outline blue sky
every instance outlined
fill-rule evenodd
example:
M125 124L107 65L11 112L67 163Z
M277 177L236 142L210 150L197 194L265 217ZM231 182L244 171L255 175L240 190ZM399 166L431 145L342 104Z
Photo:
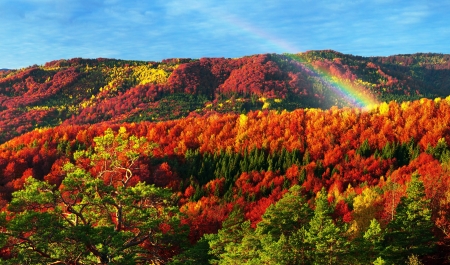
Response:
M159 61L166 58L237 57L254 54L265 53L301 52L309 50L331 49L350 54L366 56L390 55L423 52L450 53L450 1L433 1L373 0L369 1L345 0L322 1L318 0L240 0L236 1L198 0L126 0L0 0L0 68L20 68L35 64L41 65L48 61L75 57L92 58L102 57L107 58Z

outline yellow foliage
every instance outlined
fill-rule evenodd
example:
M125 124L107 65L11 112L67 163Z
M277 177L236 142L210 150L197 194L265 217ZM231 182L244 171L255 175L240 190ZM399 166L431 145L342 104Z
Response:
M354 82L355 84L366 87L375 87L376 85L377 84L373 84L369 82L364 81L361 79L356 79Z
M47 106L36 106L30 107L28 106L26 107L27 111L34 110L48 110L51 109Z
M408 101L404 101L406 102L402 102L401 104L401 108L404 112L405 111L409 108L410 104L410 102Z
M369 111L376 110L376 107L379 105L375 104L368 104L364 109L364 110Z
M367 230L370 225L371 220L375 218L377 212L380 210L382 197L375 191L372 189L368 188L363 190L361 194L354 197L353 204L354 209L353 214L354 219L352 225L351 229L354 233L358 234L362 233Z
M69 112L74 112L78 111L78 107L74 106L75 105L70 105L68 108Z
M239 123L238 131L236 137L235 142L237 146L241 145L247 138L247 126L248 118L245 114L241 114L238 121Z
M121 135L126 134L126 130L127 131L125 127L121 126L119 129L118 134Z
M134 67L132 76L138 81L140 85L148 84L149 83L156 84L160 84L165 83L170 75L171 74L163 69L155 69L153 68L149 65L141 65L141 66Z
M84 101L79 104L79 105L81 108L85 108L91 105L92 105L93 102L95 98L94 94L89 100Z
M124 83L126 81L130 81L129 72L130 68L128 67L119 67L115 66L112 68L106 68L102 69L102 72L107 75L108 84L100 89L100 91L109 91L113 92L117 91L119 85Z
M389 105L385 102L384 102L380 104L378 110L379 108L379 113L383 115L388 114L389 110Z
M164 64L159 64L157 68L158 69L160 69L164 70L168 72L172 72L179 67L179 64L170 65Z
M247 124L248 118L245 114L241 114L239 118L239 126L241 127L245 127Z

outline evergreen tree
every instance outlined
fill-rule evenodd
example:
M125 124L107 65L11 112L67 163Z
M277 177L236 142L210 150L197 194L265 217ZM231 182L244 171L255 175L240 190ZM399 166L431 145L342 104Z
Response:
M309 244L305 241L306 227L311 218L312 212L302 195L300 186L294 185L279 201L268 208L262 217L262 221L258 224L255 232L261 243L260 259L263 264L306 264L308 259L306 254L310 248Z
M419 179L417 175L413 175L406 192L406 197L402 197L400 202L396 209L396 214L394 219L388 225L385 237L385 248L381 255L387 260L396 263L403 262L411 255L423 256L432 252L435 245L435 240L432 231L433 223L431 220L431 211L429 206L430 200L426 199L424 185Z
M316 206L313 217L309 223L309 228L306 233L306 242L311 244L312 249L310 253L312 258L313 264L344 264L344 257L347 252L348 243L343 236L343 229L335 224L331 218L332 208L329 204L327 198L327 193L323 187L322 190L318 193L316 201Z
M206 237L202 237L196 244L180 254L174 257L168 264L173 265L190 265L205 264L209 264L209 260L215 257L209 253L210 249L209 247L209 243Z
M367 139L366 138L359 148L357 148L356 153L364 157L369 157L371 154L371 148Z
M220 257L220 261L216 264L222 265L248 264L247 265L253 264L255 265L260 264L260 252L262 247L259 235L256 234L250 225L250 221L247 221L241 224L241 229L243 237L241 242L231 242L225 245L225 251Z
M363 236L363 243L361 244L362 248L358 248L356 242L352 242L356 249L360 250L360 259L364 263L375 261L379 257L380 253L383 249L382 245L383 239L383 232L381 228L380 224L376 219L372 219L369 227Z
M255 230L250 227L250 221L244 221L244 217L241 211L237 209L231 213L229 217L223 222L223 228L219 230L218 234L204 236L209 241L210 249L209 253L215 257L209 261L213 264L309 264L307 254L310 248L305 238L307 229L305 227L309 222L312 212L302 196L301 191L301 187L296 185L291 188L278 202L270 206L262 217L262 221L257 226Z
M283 235L280 236L279 240L275 240L270 234L266 234L261 240L261 249L259 257L259 264L275 264L279 265L288 264L297 264L292 251L292 247L287 237Z
M295 185L276 203L268 207L266 211L262 217L262 221L257 224L257 233L262 234L270 234L277 239L282 235L288 235L294 231L298 230L309 222L312 212L301 193L301 186Z
M245 222L243 213L240 208L235 208L230 214L226 220L222 223L222 227L217 234L213 234L205 235L205 239L209 242L210 249L209 253L214 257L209 261L214 264L218 264L223 259L223 255L226 255L227 250L231 249L230 245L234 246L240 244L243 238L246 234L250 232L250 226L249 222Z

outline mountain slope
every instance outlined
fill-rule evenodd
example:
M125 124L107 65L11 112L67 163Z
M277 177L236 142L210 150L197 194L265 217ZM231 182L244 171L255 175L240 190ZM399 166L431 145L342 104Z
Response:
M240 113L263 108L273 109L320 108L351 106L355 105L351 96L346 98L336 92L336 87L356 87L362 95L376 98L380 101L414 99L422 97L446 96L450 94L450 56L438 54L420 54L383 57L363 57L342 54L334 51L312 51L307 53L278 55L274 54L255 55L234 59L217 58L185 59L170 59L159 62L128 61L109 59L76 59L52 61L42 66L35 66L24 69L10 71L0 76L0 143L33 129L61 124L92 124L105 121L114 122L151 120L156 121L174 119L196 113L203 114L210 112L230 112Z
M4 143L0 143L0 231L0 258L12 264L23 264L32 259L44 264L92 262L94 255L101 264L106 253L116 261L126 259L139 261L157 258L159 264L204 264L224 260L233 265L251 259L253 263L282 264L312 263L367 264L384 261L389 264L417 263L432 264L448 264L450 253L450 141L450 100L448 83L449 55L421 54L366 58L329 51L313 51L299 54L266 54L233 59L216 58L188 59L172 59L161 62L143 62L100 59L77 59L53 61L46 64L0 74L0 131ZM143 186L155 191L167 188L163 201L150 190L144 192ZM377 103L389 99L397 101Z

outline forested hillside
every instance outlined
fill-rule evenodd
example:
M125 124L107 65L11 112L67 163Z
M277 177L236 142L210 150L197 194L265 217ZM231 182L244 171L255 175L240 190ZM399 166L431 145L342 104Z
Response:
M45 65L0 73L0 126L2 138L0 149L0 255L6 264L421 264L448 264L450 256L450 87L449 83L450 55L422 54L366 58L329 51L315 51L298 54L258 55L234 59L173 59L160 62L141 62L100 59L78 59L54 61ZM364 107L343 94L336 93L336 87L350 87L379 103Z
M450 55L428 54L402 55L387 57L362 57L342 54L332 51L313 51L304 53L279 55L275 54L257 55L234 59L215 58L189 59L170 59L159 62L128 61L107 59L77 59L53 61L41 66L34 66L24 69L0 72L0 143L34 129L63 124L81 125L107 121L112 123L167 120L185 117L191 114L204 114L210 112L228 113L243 113L259 109L293 110L299 108L319 108L326 109L332 106L359 106L353 97L370 97L377 101L410 100L426 97L431 98L450 95ZM346 97L336 87L346 90L350 95Z

